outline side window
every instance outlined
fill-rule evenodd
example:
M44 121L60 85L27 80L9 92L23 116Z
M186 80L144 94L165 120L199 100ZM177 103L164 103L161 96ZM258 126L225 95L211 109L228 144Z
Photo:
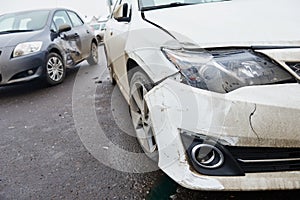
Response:
M75 27L83 25L84 23L80 17L75 13L70 11L67 11L68 14L74 26Z
M58 11L54 14L53 18L53 22L55 27L55 31L57 31L62 24L67 24L71 26L72 28L72 24L66 12L64 11ZM54 28L52 25L50 26Z
M129 0L122 0L121 3L123 3L124 5L124 3L128 5L127 7L127 11L124 12L126 12L126 16L130 17L131 15L131 1Z

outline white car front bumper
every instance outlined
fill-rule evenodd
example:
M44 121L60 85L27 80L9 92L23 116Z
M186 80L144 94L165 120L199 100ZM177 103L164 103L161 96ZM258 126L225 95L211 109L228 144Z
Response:
M187 86L169 78L155 87L146 95L146 99L150 112L154 132L159 152L159 166L164 172L181 185L190 189L203 190L255 190L300 189L300 170L289 171L245 173L245 176L213 176L203 175L198 172L191 166L184 146L182 142L181 131L186 130L197 135L202 135L214 138L223 145L242 147L300 148L300 125L299 121L300 117L300 84L288 84L261 86L254 86L241 88L227 94L219 94Z

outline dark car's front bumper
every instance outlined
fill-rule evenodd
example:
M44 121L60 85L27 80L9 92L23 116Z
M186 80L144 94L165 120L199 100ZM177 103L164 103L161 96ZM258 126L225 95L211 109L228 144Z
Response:
M40 77L43 73L43 69L47 53L45 52L47 51L42 51L23 56L12 58L12 54L13 50L12 48L4 48L6 49L1 49L0 60L0 85L5 85L14 83L19 82L27 81Z

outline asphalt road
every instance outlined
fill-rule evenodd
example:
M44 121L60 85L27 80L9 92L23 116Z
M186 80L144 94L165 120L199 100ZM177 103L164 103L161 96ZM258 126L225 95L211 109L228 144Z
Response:
M0 87L0 199L152 199L295 199L300 193L299 191L245 192L198 192L185 189L179 186L171 180L161 171L157 169L154 163L146 159L132 134L132 129L128 112L128 108L118 88L110 85L102 46L99 48L101 60L98 66L90 66L85 62L81 63L77 68L69 70L64 83L54 87L47 87L40 80L18 85Z

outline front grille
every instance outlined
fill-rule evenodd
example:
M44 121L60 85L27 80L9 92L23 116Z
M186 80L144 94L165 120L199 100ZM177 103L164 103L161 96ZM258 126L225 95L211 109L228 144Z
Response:
M287 171L291 171L300 170L300 148L280 148L258 147L229 147L229 146L225 148L227 148L240 165L243 170L247 173L256 172L266 172Z
M286 62L287 65L295 72L296 72L297 75L300 76L300 62Z

